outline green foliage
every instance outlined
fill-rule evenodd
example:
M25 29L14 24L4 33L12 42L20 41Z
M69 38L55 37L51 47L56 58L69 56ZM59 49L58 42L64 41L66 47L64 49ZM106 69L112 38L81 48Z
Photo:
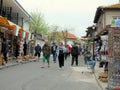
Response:
M87 42L88 44L94 40L90 37L88 37Z
M44 34L47 34L48 32L48 26L45 22L43 18L43 15L41 13L37 12L31 12L31 16L33 20L34 21L30 23L30 31L36 34L42 34L40 33Z

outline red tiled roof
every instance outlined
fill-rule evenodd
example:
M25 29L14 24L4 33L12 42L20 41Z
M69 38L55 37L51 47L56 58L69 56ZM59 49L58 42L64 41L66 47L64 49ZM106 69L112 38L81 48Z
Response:
M68 39L77 39L77 37L73 34L68 33L67 36Z

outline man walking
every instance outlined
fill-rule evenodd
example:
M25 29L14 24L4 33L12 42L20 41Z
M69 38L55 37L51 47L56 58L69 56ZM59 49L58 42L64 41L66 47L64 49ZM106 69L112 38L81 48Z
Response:
M71 52L72 56L72 59L71 66L73 66L75 60L76 62L76 66L78 66L78 45L77 47L76 42L74 42L74 46L73 44Z
M48 40L46 40L44 45L43 46L42 50L43 54L42 61L43 59L43 66L40 68L44 68L45 61L47 60L48 66L49 68L50 66L50 62L49 62L51 51L51 49L48 43Z
M53 45L51 49L53 56L53 62L56 63L57 53L58 49L57 51L58 47L54 42Z
M39 42L36 47L35 45L35 56L38 56L38 61L39 61L41 53L41 45L40 47Z

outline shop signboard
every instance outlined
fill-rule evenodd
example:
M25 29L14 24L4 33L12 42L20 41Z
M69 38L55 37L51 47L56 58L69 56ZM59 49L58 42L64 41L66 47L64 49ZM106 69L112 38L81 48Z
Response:
M114 21L114 18L111 22L111 27L120 27L120 19L115 19Z

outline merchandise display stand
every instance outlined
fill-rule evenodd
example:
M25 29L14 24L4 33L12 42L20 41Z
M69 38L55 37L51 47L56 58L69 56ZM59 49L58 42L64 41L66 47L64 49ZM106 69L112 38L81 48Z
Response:
M117 28L110 28L110 30L108 32L108 62L109 60L108 69L108 86L109 90L114 90L116 88L120 88L120 28L115 29Z

